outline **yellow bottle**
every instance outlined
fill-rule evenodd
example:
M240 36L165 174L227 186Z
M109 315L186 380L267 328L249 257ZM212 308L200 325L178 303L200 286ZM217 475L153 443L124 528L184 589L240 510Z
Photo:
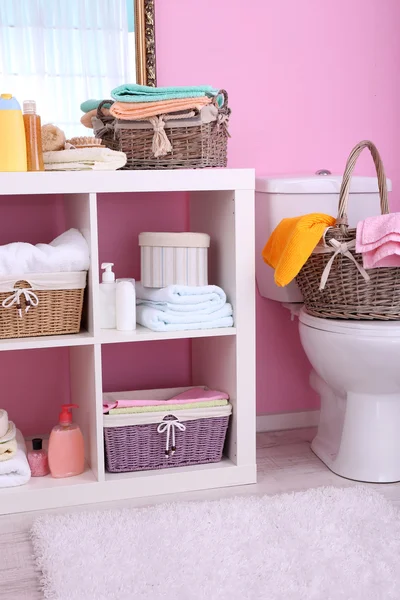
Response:
M7 172L11 171L18 172L27 171L27 161L25 131L22 112L18 101L10 94L1 94L0 99L0 172Z

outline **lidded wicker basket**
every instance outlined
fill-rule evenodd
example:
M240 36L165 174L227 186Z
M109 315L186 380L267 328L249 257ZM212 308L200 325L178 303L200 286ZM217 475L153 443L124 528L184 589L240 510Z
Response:
M355 252L356 229L348 228L347 211L351 179L358 157L366 147L370 150L376 168L380 198L381 214L389 214L386 178L382 161L376 146L370 141L362 141L354 147L347 161L340 192L338 214L335 227L328 228L323 239L315 249L296 278L296 280L303 295L306 312L316 317L338 319L371 320L400 320L400 267L385 267L363 270L363 255Z
M227 166L227 143L229 135L228 128L231 110L228 106L228 93L221 89L213 99L213 103L217 110L217 115L214 121L202 123L200 118L186 119L180 123L178 119L173 120L173 115L159 115L157 127L162 127L172 147L171 151L163 156L155 157L153 142L155 131L150 122L142 120L138 121L121 120L103 114L102 107L113 105L113 100L104 100L99 106L97 112L97 120L100 125L95 131L96 137L101 138L103 144L112 150L124 152L127 157L127 162L121 170L166 169L183 169ZM218 101L222 97L222 104Z

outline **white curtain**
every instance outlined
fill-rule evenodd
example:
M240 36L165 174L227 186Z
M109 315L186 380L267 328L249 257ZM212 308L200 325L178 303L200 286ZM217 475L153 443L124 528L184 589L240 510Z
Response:
M109 98L111 89L123 83L134 81L134 58L131 54L132 44L128 41L127 0L0 0L0 73L1 93L11 93L21 102L26 99L35 99L43 123L53 122L66 132L67 137L91 134L79 122L82 115L79 107L81 102L90 98L101 99Z

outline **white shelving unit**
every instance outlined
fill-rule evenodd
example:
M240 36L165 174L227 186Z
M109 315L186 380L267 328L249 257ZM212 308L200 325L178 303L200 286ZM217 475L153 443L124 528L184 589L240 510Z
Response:
M67 479L33 478L24 486L0 489L0 514L42 509L211 488L248 484L256 482L255 439L255 289L254 244L254 171L231 169L169 171L46 173L0 173L0 212L3 196L27 195L34 204L36 197L43 195L62 196L66 227L76 227L86 236L91 252L91 266L89 271L85 329L76 335L0 340L0 353L18 350L69 347L70 381L70 399L81 407L75 416L85 436L87 468L82 475ZM135 203L135 194L144 192L189 192L190 230L209 233L212 240L209 257L209 281L223 287L234 308L235 328L166 333L156 333L141 327L131 333L99 329L99 264L97 194L129 193L129 201ZM206 385L229 392L234 409L231 420L226 454L223 460L216 464L135 473L113 474L107 473L104 466L102 397L103 389L102 366L102 344L128 344L171 339L191 339L192 385Z

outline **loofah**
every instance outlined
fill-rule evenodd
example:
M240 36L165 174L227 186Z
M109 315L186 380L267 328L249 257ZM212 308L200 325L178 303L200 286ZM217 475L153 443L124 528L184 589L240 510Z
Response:
M52 124L47 124L42 126L41 130L42 138L42 146L43 152L63 150L66 140L64 132L59 128Z

